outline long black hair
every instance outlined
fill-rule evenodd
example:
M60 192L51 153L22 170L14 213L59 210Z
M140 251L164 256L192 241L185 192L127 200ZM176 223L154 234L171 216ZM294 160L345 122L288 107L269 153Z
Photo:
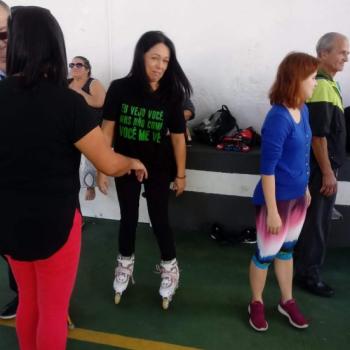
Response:
M143 34L138 41L135 48L132 66L128 76L136 80L136 81L144 91L150 91L150 85L145 71L144 54L154 46L162 42L166 46L167 46L170 52L170 57L167 69L159 82L159 93L165 98L174 102L180 101L181 103L184 99L189 98L192 92L192 88L190 83L177 60L175 47L172 41L161 31L150 31Z
M44 78L57 85L63 86L67 86L67 65L66 52L64 38L62 31L57 21L48 9L32 6L18 6L12 10L8 20L8 35L7 58L6 66L8 75L18 75L23 77L24 85L28 87L35 86L40 80Z

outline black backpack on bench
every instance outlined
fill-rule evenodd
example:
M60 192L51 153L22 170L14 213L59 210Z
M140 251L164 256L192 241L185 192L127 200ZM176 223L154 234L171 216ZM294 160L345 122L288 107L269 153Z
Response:
M222 105L222 108L217 111L207 118L202 121L197 126L193 127L193 131L198 141L215 146L220 143L223 138L227 133L236 128L238 130L239 128L235 117L231 113L226 105Z

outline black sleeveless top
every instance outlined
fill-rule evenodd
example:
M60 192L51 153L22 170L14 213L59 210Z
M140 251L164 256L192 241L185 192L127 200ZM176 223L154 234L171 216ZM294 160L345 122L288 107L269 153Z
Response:
M93 107L87 104L89 108L94 115L99 121L100 126L102 122L102 108L99 108ZM86 93L90 95L91 95L90 91L90 87L93 80L96 80L93 78L89 77L85 84L83 85L82 90ZM72 83L73 79L74 78L69 78L68 81L68 85L70 85Z

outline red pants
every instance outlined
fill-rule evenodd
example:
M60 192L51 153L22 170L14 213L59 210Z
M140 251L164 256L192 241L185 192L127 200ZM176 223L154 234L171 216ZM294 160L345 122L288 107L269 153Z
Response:
M20 347L21 350L62 350L66 349L67 336L67 318L70 298L75 282L80 253L81 241L81 214L76 211L69 238L63 247L49 258L30 262L13 260L10 256L8 259L18 285L19 293L19 306L17 311L16 324L16 329Z

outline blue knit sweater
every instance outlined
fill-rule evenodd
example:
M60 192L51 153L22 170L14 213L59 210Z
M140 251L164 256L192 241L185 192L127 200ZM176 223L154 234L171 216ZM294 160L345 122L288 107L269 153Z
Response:
M279 105L273 105L267 115L262 128L262 141L260 165L260 171L261 175L275 175L276 191L276 200L289 200L297 198L304 195L307 187L310 169L309 166L311 137L312 136L309 124L309 116L307 107L304 104L301 110L301 119L299 123L295 122L286 107ZM260 205L265 203L264 196L260 179L254 191L253 200L254 204Z

